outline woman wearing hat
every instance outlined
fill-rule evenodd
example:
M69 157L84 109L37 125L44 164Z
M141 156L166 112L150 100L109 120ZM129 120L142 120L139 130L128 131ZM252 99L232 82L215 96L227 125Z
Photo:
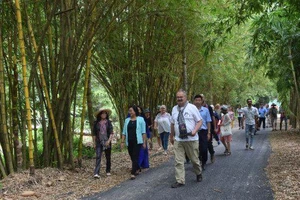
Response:
M278 111L276 107L276 105L277 104L273 103L272 102L271 107L269 110L269 114L271 118L272 131L276 131L277 129L276 130L277 126L277 117Z
M128 152L130 156L132 164L131 175L131 180L135 179L135 177L138 173L139 169L139 166L138 161L141 148L146 148L146 143L147 139L146 132L146 124L144 118L139 116L139 114L138 107L134 105L134 106L129 107L129 117L125 119L122 135L121 146L121 150L124 146L124 142L126 142L126 146L128 147Z
M113 127L111 122L109 119L109 115L111 114L111 110L107 109L101 109L95 113L96 121L94 122L93 135L94 146L96 150L96 164L94 172L94 178L99 178L100 168L102 154L103 150L105 152L106 162L106 172L107 176L110 176L111 164L111 143L113 136Z

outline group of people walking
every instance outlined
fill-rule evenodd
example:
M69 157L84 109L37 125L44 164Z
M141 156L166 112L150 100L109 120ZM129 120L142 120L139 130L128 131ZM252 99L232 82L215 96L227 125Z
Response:
M141 107L137 106L130 106L128 112L129 113L124 123L121 140L121 150L126 144L131 161L131 179L133 180L138 175L142 168L149 168L148 140L152 149L152 140L153 136L152 132L156 129L159 135L158 139L163 149L163 154L168 155L168 141L174 146L175 164L175 176L176 182L170 186L174 188L180 187L185 185L185 169L184 164L191 161L195 173L197 182L201 182L203 178L202 171L205 170L209 152L211 162L215 163L215 153L213 145L213 137L217 142L221 141L225 148L224 155L231 155L231 145L234 114L233 109L226 106L211 106L206 103L203 94L194 95L193 104L188 102L185 90L179 90L176 94L177 105L172 108L171 114L168 114L166 105L161 105L152 125L152 122L149 110L145 110L145 115ZM99 178L100 165L102 152L105 151L106 161L106 174L110 177L111 159L111 142L114 134L112 124L108 117L112 112L108 109L100 109L95 115L97 119L94 124L93 135L96 151L96 164L94 172L94 177ZM263 118L268 114L273 115L273 103L271 110L263 107L258 109L252 105L252 100L247 98L247 106L243 108L240 105L237 110L239 125L239 129L245 129L246 149L254 150L253 139L256 129L256 125L259 118L259 124L263 123L263 128L265 128L265 121ZM276 121L274 117L271 117L272 127L276 129Z
M150 143L152 149L152 121L149 115L150 111L148 110L143 111L143 109L139 106L134 105L129 107L128 115L124 123L121 140L121 149L123 149L125 144L126 144L132 165L131 170L131 179L133 180L140 173L142 168L149 168L149 164L148 139ZM106 162L106 175L110 177L111 163L111 143L114 133L112 124L109 118L111 111L110 109L101 109L95 113L96 120L92 131L94 146L96 150L96 164L94 172L94 178L100 178L99 174L102 154L105 152ZM153 128L157 130L159 134L159 140L164 151L163 154L167 155L168 149L168 144L171 125L171 118L169 113L167 113L167 109L165 105L160 106L160 111L157 115L154 121L154 126Z

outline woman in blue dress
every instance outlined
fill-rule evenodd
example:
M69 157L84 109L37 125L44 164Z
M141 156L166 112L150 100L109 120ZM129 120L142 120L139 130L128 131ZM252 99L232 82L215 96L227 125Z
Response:
M141 148L140 152L139 157L138 163L140 168L139 167L139 172L141 172L141 169L149 168L149 154L147 142L146 143L146 148ZM145 124L146 122L146 118L143 110L142 107L138 106L136 107L138 107L139 115L139 116L144 118ZM146 125L146 131L147 139L149 139L151 135L150 136L150 131L148 127Z

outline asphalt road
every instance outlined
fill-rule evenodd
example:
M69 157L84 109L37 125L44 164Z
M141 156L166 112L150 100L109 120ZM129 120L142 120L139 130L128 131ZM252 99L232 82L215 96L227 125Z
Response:
M244 130L240 130L234 129L232 148L232 155L228 156L223 156L224 148L222 144L215 147L216 154L216 161L212 164L208 161L206 169L203 173L203 181L199 183L196 180L196 176L192 171L192 164L186 164L186 183L184 187L176 188L171 188L171 184L175 183L174 168L174 160L172 159L157 168L152 168L138 176L135 180L129 180L124 182L108 191L88 197L83 198L89 200L154 200L165 200L169 199L176 200L189 200L200 199L211 200L270 200L274 198L267 178L264 169L267 165L267 162L271 152L268 136L270 132L270 128L256 133L254 140L254 150L245 150L245 141Z

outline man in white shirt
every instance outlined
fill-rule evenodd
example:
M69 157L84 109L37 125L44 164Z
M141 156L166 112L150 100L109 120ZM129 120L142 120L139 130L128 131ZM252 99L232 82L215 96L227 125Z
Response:
M242 110L244 114L243 121L245 121L245 125L246 125L245 129L246 139L246 149L254 150L253 145L253 138L255 131L255 127L258 117L258 110L257 108L252 106L252 101L251 99L247 99L247 102L248 106L243 108L242 109Z
M201 183L202 179L202 171L200 162L199 157L199 152L198 131L202 124L202 119L198 110L195 105L188 103L187 99L187 95L184 90L180 90L176 93L177 105L173 107L172 112L171 123L171 127L170 142L174 145L175 159L175 174L176 182L170 187L175 188L180 187L185 185L185 168L184 170L185 153L189 158L193 165L194 171L196 174L196 180Z

